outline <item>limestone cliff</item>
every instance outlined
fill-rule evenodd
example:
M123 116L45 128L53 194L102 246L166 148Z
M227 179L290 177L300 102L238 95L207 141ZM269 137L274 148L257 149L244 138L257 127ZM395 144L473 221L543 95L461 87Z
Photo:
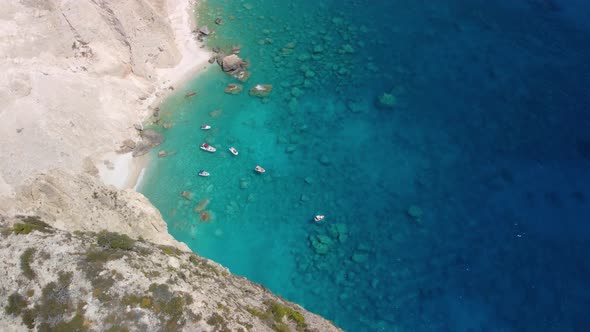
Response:
M90 231L97 232L104 230L126 234L136 239L140 237L157 244L170 245L183 250L188 250L187 246L174 240L167 232L167 225L156 208L141 194L131 190L118 190L111 186L104 185L96 178L87 174L72 175L62 170L55 169L29 178L23 185L18 188L14 198L0 198L0 214L9 215L24 214L38 216L53 227L68 231Z
M272 294L261 286L231 274L219 265L193 254L170 246L156 245L145 240L135 241L124 235L110 232L68 232L55 229L34 216L10 218L0 217L1 238L0 255L0 269L6 273L0 282L0 302L3 306L0 316L0 331L21 331L29 328L38 330L89 331L340 331L329 322Z
M121 142L134 135L133 125L147 112L149 98L162 81L161 69L175 67L181 60L179 35L173 30L171 18L180 14L169 12L180 7L181 13L189 9L189 1L155 0L4 0L0 9L0 102L0 131L1 135L0 156L0 195L9 194L28 177L38 172L57 167L79 172L84 169L84 159L98 164L100 155L117 149Z

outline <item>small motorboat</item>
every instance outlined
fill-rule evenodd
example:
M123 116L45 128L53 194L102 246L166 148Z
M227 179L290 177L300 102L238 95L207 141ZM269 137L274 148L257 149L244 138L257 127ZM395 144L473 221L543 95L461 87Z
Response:
M319 222L323 220L326 217L323 215L317 215L314 217L314 221L317 222Z
M239 154L237 150L238 149L233 148L235 147L230 147L229 150L232 154L237 156Z
M198 173L199 176L206 177L210 176L210 173L204 170L200 170Z
M200 129L203 130L207 130L211 129L211 126L206 124L202 124L204 125L201 125Z
M185 94L185 98L189 98L194 96L198 93L194 92L189 92Z
M257 165L254 170L257 172L262 173L266 172L265 171L265 169L260 166Z
M207 143L203 143L200 147L200 149L204 150L205 151L210 152L212 153L216 151L216 149L208 144Z

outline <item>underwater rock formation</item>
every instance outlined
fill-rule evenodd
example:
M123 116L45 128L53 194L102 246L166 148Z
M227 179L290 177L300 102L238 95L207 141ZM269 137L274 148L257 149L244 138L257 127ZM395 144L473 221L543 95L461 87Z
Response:
M272 85L260 84L258 84L249 90L249 94L253 96L260 97L265 97L269 95L272 89Z

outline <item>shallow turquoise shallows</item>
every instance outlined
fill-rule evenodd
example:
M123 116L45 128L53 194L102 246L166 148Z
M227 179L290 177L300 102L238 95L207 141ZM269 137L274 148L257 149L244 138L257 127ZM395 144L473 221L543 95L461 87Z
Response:
M244 84L224 73L215 64L165 101L161 108L162 123L173 125L168 129L159 128L167 140L160 148L169 154L159 159L155 150L140 190L160 209L174 238L187 243L196 252L329 319L348 331L583 331L590 326L588 314L590 266L587 256L590 233L590 87L588 5L551 1L366 1L304 0L287 2L274 0L231 1L209 0L200 7L199 22L216 32L207 39L208 47L219 47L228 53L233 45L241 45L240 56L249 61L251 76ZM258 84L271 84L273 89L267 98L250 97L248 90ZM242 83L245 90L234 96L223 92L228 83ZM198 149L205 141L218 150L213 154ZM262 175L253 171L258 164L267 170ZM236 157L227 150L232 145L240 152ZM326 215L322 222L312 221L316 214ZM202 123L212 125L209 131L199 130ZM199 177L200 169L210 173L210 177Z

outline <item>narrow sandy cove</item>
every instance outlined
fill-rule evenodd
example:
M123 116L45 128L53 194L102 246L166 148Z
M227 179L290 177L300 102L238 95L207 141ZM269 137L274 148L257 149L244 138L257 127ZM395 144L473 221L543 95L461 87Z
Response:
M201 48L197 43L193 32L197 25L195 16L196 3L191 0L189 4L183 0L167 0L170 24L173 30L177 46L182 56L181 60L175 67L164 69L158 69L157 73L160 78L157 88L146 100L146 105L157 106L167 95L168 87L172 86L176 88L195 76L198 72L207 68L210 54L205 48ZM120 189L136 189L139 184L140 177L149 162L149 155L133 158L130 153L124 154L118 154L114 152L108 152L101 157L108 162L97 164L100 177L104 183L113 185ZM144 113L145 118L150 114Z

